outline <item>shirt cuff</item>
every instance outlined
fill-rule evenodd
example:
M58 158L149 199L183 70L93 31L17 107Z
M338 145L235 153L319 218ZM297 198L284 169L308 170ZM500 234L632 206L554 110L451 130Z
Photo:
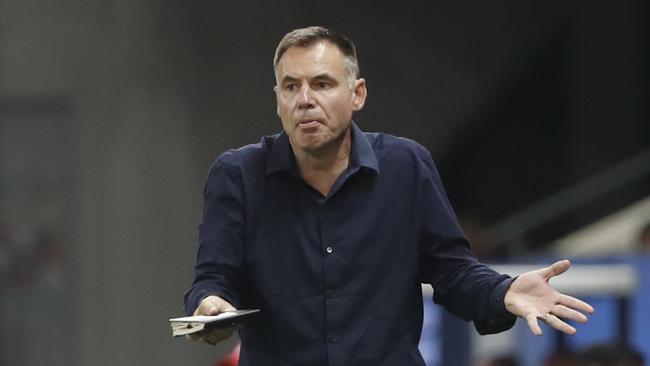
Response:
M498 284L493 290L489 300L489 305L491 310L494 314L501 315L507 315L511 314L506 310L504 299L505 299L505 295L512 283L518 277L513 277L505 280Z
M209 296L217 296L221 298L231 304L234 308L239 308L239 303L236 298L227 291L218 286L202 286L199 288L193 288L188 291L185 298L185 313L188 315L192 315L202 300Z
M507 311L504 302L505 295L512 283L517 277L509 278L503 281L494 288L489 300L489 306L492 313L493 317L483 320L478 320L474 322L475 327L478 333L482 335L498 333L512 328L516 321L516 316Z

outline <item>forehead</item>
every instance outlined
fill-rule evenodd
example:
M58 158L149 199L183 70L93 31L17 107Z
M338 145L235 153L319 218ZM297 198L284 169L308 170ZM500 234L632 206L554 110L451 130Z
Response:
M344 77L345 73L345 65L343 61L343 55L335 45L326 41L321 41L309 47L300 47L294 46L287 49L278 63L277 74L278 79L288 76L297 77L306 77L318 74L327 73L335 77L338 76Z

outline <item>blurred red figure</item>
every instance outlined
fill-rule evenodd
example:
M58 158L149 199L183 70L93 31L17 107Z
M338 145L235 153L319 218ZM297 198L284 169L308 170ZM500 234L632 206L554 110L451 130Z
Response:
M239 362L240 345L238 342L237 344L231 352L218 361L215 365L216 366L237 366Z

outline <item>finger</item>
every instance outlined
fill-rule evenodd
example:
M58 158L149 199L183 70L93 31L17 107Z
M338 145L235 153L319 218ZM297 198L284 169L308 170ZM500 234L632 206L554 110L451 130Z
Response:
M208 332L203 331L199 333L198 334L199 339L205 342L213 345L217 343L216 340L212 339L215 338L208 333Z
M207 315L217 315L222 312L217 306L210 306L207 311L206 314Z
M552 314L549 314L546 318L546 323L553 327L555 329L569 335L573 335L576 333L576 329L560 319L556 316Z
M563 294L560 294L558 301L558 303L567 307L578 310L578 311L585 312L590 314L594 312L594 308L589 304L574 297Z
M576 321L582 323L586 323L588 319L584 314L580 312L562 305L558 305L553 306L552 314L562 318L571 320Z
M542 270L542 276L547 280L555 276L559 275L563 273L569 269L571 265L570 261L565 259L565 260L558 261L547 267Z
M218 307L213 306L210 304L202 304L202 305L198 307L195 311L193 315L195 316L202 315L217 315L219 312L217 308Z
M211 332L203 335L202 340L210 344L214 345L220 342L226 338L222 335L215 332Z
M224 302L224 307L223 305L222 311L236 311L237 309L229 303L228 302Z
M209 309L210 309L212 305L209 303L205 302L201 302L194 312L193 314L194 316L201 315L209 315Z
M201 333L203 340L213 345L217 343L225 340L231 337L233 333L239 329L239 325L233 326L222 328L215 328Z
M217 297L212 296L205 299L201 302L195 311L193 315L217 315L225 311L232 311L236 310L232 305L225 301L215 298Z
M525 318L530 329L533 334L538 336L542 334L542 331L538 323L538 319L536 316L532 315L527 315Z
M192 341L196 341L200 339L201 338L200 335L196 334L189 334L185 336L186 339Z

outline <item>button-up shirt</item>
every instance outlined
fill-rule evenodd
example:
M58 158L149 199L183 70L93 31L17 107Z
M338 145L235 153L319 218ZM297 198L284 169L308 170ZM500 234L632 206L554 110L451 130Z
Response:
M429 152L415 141L380 133L364 133L352 122L351 129L352 144L348 166L325 197L301 178L287 135L283 133L262 138L261 142L223 153L212 165L205 183L203 216L199 228L199 242L194 284L185 296L185 310L190 315L205 296L218 295L238 308L260 308L261 316L242 325L240 332L241 346L240 365L424 365L418 346L422 323L422 282L434 287L434 301L464 319L473 320L481 333L502 331L512 326L515 318L504 309L503 297L512 280L489 269L474 257L457 221Z

